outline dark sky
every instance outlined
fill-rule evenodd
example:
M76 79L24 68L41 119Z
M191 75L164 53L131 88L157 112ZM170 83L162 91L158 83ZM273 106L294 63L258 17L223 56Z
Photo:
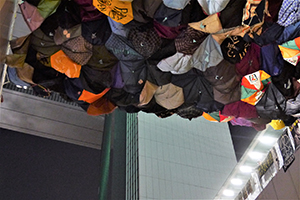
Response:
M6 130L0 128L0 199L3 200L98 200L98 191L100 171L100 150L88 148L66 143L15 132Z
M228 123L235 152L238 162L258 132L254 128L250 127L236 126L231 125L230 121L229 123Z

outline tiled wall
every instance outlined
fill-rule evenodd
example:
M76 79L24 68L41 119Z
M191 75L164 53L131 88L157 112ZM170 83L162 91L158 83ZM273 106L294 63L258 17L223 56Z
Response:
M139 135L138 141L139 145L139 173L140 187L139 189L140 199L213 199L236 164L236 159L228 127L226 123L216 123L210 122L202 118L194 119L191 121L175 116L169 118L163 119L151 114L138 113Z

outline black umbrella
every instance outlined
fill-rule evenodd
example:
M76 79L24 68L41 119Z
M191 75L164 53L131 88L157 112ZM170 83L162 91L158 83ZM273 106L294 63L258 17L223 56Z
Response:
M147 63L147 80L156 85L159 86L165 85L171 82L171 80L172 74L169 72L164 72L160 70L157 66L148 62Z
M132 94L140 93L141 92L146 80L147 73L147 69L145 64L144 61L120 61L119 64L121 72L122 80L123 78L124 85L123 89L128 92Z
M84 22L82 22L82 36L89 42L94 45L100 45L105 44L105 43L108 39L110 36L112 31L111 30L107 17L104 17L104 18L92 21Z
M112 33L105 45L107 49L113 53L120 61L119 63L121 74L124 84L124 90L129 93L134 94L141 92L146 79L147 74L147 70L145 62L144 57L137 52L133 47L131 42L126 39L125 37Z
M196 107L204 111L205 112L211 112L221 110L223 106L221 103L214 101L213 89L209 82L204 78L203 74L204 73L199 70L194 68L184 74L174 75L173 74L171 82L174 84L182 88L183 88L185 102L184 105L191 105L196 104Z

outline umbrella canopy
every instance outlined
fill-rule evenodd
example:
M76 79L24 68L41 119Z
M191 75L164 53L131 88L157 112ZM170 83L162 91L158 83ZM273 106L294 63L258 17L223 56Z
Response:
M229 36L222 42L221 47L221 48L224 58L225 59L232 63L237 63L245 56L248 49L250 45L250 43L245 42L241 36Z
M223 59L223 57L220 45L218 44L216 40L213 39L212 35L208 35L204 41L201 44L196 51L195 51L190 60L190 65L194 66L194 68L196 68L202 71L204 71L208 68L212 66L215 66L220 63Z
M119 64L121 73L124 84L124 90L129 93L134 94L141 92L146 79L147 73L147 68L143 56L136 52L134 48L132 47L132 43L122 36L112 33L110 37L105 44L106 48L110 51L119 59Z
M94 45L100 45L105 44L105 43L110 36L112 31L111 30L107 17L105 16L104 18L92 21L84 22L82 22L82 36L89 42Z
M128 92L134 94L141 92L145 82L147 74L147 68L144 62L145 61L119 61L119 63L121 74L124 84L124 85L123 89Z
M186 5L191 1L188 0L163 0L164 5L165 5L170 8L179 10L184 9Z
M68 57L75 62L81 65L84 65L88 63L88 62L92 56L92 45L81 36L74 38L67 41L63 43L61 48Z
M90 59L87 64L92 67L103 70L109 71L117 64L118 60L112 53L110 53L104 45L93 45L92 50L92 55Z
M210 82L213 87L214 95L214 99L219 102L225 104L231 103L235 101L239 101L241 96L240 83L241 76L237 74L235 69L235 65L225 60L223 60L216 66L208 68L204 73L204 77Z
M200 116L202 116L203 112L201 109L196 108L196 106L194 105L187 107L181 107L177 109L176 114L183 118L185 118L191 120L194 118L196 118Z
M69 40L80 36L82 35L82 30L81 32L82 26L81 24L76 24L78 25L73 26L70 28L63 28L59 26L57 27L59 28L55 29L54 40L55 44L60 45Z
M139 106L147 105L150 102L159 86L156 85L148 81L147 80L140 95L140 101Z
M171 83L158 87L154 95L156 102L160 105L169 110L177 108L183 104L184 102L184 97L183 90L182 88Z
M50 56L52 55L61 49L61 47L55 43L54 39L45 35L43 31L39 28L32 32L30 39L30 45L37 51L41 53L45 56Z
M176 50L181 53L188 55L192 55L198 48L208 35L208 33L203 32L196 30L189 26L184 30L175 38L175 42Z
M110 87L110 86L112 83L113 82L111 73L108 71L96 70L93 68L87 65L83 65L81 69L80 78L82 79L82 83L85 89L91 92L95 93L99 93L103 91L106 88Z
M153 65L148 62L147 63L147 80L159 86L165 85L171 82L171 80L172 74L169 72L164 72L159 69L156 65Z
M157 66L161 71L166 72L170 72L173 74L181 74L185 73L190 70L193 66L191 65L190 64L191 55L184 55L183 53L177 52L177 53L170 57L164 59L160 61L157 65Z
M205 112L211 112L221 110L223 106L221 103L214 101L213 89L209 82L204 78L203 73L203 72L194 68L184 74L174 75L172 77L171 83L182 88L184 93L185 105L191 105L196 104L197 108L201 109Z
M215 122L227 122L235 118L232 116L228 116L222 115L220 111L219 112L205 113L204 111L202 116L207 120Z
M80 13L82 21L82 22L93 21L103 18L107 17L97 9L93 4L93 0L74 0L75 3L79 5L80 9Z
M220 0L216 1L202 0L198 0L199 3L205 12L206 13L209 15L220 12L221 11L224 9L230 0Z
M128 36L128 40L132 42L134 49L146 58L150 57L153 54L160 48L162 41L161 39L153 27L153 24L144 24L146 25L141 25L141 26L130 29Z
M24 18L24 20L27 24L30 30L33 31L37 29L41 25L45 18L38 12L37 7L32 5L26 1L25 1L19 5L21 12Z
M54 54L50 57L51 63L52 68L53 68L58 71L58 72L63 73L70 78L78 78L80 74L81 69L81 65L78 64L73 61L61 50Z
M6 55L5 63L11 67L13 67L22 68L25 62L26 56L27 58L27 54L30 44L30 35L28 35L10 41L10 46L13 53L14 54L8 55Z
M250 26L263 22L264 20L265 9L267 9L267 2L266 0L256 1L247 0L244 11L242 20L242 24L248 25Z
M139 103L139 98L140 94L131 94L127 92L123 89L111 88L107 93L105 96L112 102L116 105L119 106L123 106L138 105Z
M285 114L286 104L286 99L276 87L273 83L270 83L267 88L266 91L263 96L260 100L255 106L256 109L258 114L261 118L270 119L270 120L275 119L287 119L287 115Z
M98 10L111 18L117 22L119 22L123 24L127 24L128 22L132 21L133 17L132 3L127 1L112 0L104 1L97 0L93 0L93 4Z
M104 114L108 114L114 111L116 107L113 103L106 98L104 97L102 97L100 98L94 102L90 104L87 110L87 114L94 116L96 116Z
M270 85L271 81L271 76L262 70L260 70L258 71L247 75L242 78L241 87L241 101L247 102L248 103L252 105L254 105L260 100L264 93L269 83Z
M255 72L259 70L260 64L260 48L257 44L253 43L252 42L246 54L241 60L240 62L235 64L236 71L241 75L244 76Z
M128 61L132 61L143 60L144 58L143 56L136 51L133 47L132 43L125 37L112 33L111 35L105 44L106 48L115 55L118 59L119 60Z

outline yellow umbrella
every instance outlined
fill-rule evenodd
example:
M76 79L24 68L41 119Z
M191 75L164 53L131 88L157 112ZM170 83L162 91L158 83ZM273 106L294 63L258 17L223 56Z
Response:
M93 0L93 4L98 10L114 20L115 21L124 24L126 24L132 20L133 20L133 15L132 6L131 2L126 1L112 0Z

